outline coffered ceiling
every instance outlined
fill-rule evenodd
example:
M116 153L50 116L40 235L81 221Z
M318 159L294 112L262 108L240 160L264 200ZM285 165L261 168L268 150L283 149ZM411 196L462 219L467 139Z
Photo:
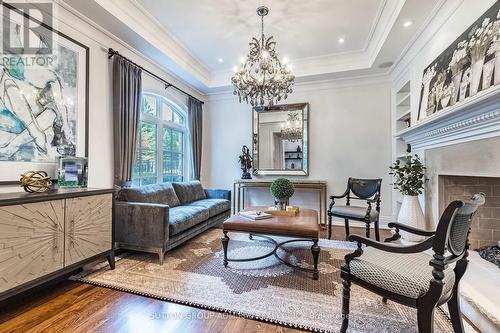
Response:
M298 82L387 73L408 45L418 34L422 27L442 4L443 0L269 0L265 1L231 0L63 0L69 5L140 51L164 68L206 93L229 89L233 65L237 64L240 57L246 55L251 37L260 35L260 20L255 11L259 5L266 5L271 10L265 20L265 34L274 36L277 42L277 50L280 56L285 56L290 60Z

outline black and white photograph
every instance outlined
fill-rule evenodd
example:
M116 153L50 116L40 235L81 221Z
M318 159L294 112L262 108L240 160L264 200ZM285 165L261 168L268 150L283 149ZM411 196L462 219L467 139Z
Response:
M418 117L418 121L422 120L447 108L463 101L483 91L500 84L500 3L497 2L483 14L468 30L464 32L434 61L425 69L423 74Z

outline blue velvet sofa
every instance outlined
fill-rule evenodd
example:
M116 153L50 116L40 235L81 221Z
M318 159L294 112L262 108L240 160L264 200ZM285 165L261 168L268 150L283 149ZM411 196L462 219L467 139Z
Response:
M159 254L160 265L163 263L164 253L208 229L215 226L220 226L225 219L230 216L230 206L231 194L229 190L209 189L204 189L199 181L166 183L147 185L139 187L122 188L118 191L115 202L115 226L114 230L115 240L115 248L120 248Z

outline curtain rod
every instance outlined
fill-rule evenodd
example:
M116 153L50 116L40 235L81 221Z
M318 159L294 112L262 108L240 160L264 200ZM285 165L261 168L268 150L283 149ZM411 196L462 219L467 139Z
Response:
M198 101L202 104L204 104L204 102L194 96L190 94L178 87L172 84L160 77L146 69L140 65L122 55L117 51L109 47L108 52L108 59L112 58L114 56L118 56L130 63L136 66L151 76L164 83L165 85L165 89L169 88L170 87L174 88L185 95L190 97Z

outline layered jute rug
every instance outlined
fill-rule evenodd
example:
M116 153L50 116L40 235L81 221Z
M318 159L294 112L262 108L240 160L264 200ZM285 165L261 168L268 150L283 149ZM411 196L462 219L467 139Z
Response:
M164 264L159 266L157 256L146 254L134 254L126 256L117 261L115 270L110 270L107 265L84 272L72 278L78 281L169 301L312 331L338 332L341 321L342 284L340 278L340 267L346 254L353 251L353 245L347 242L320 240L320 279L315 281L309 273L293 270L272 257L252 262L231 263L225 269L222 262L221 230L212 229L181 246L167 253ZM416 310L389 301L386 305L382 303L381 298L354 284L351 293L351 308L349 332L355 333L374 332L416 332ZM255 238L251 240L245 234L230 234L228 257L242 258L266 253L273 248L268 242ZM309 267L311 262L310 243L291 244L278 254L292 262ZM439 309L435 317L435 333L454 332L447 318Z

